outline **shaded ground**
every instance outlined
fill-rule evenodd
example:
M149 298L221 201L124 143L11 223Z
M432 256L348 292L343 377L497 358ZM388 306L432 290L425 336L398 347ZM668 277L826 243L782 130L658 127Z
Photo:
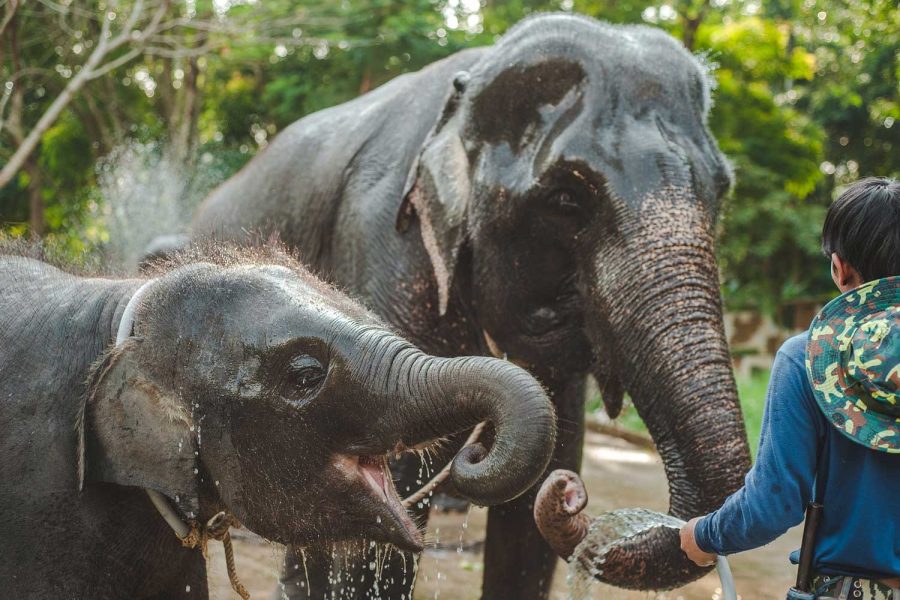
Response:
M615 508L644 507L665 512L667 505L667 487L662 465L657 455L622 440L596 433L587 433L583 475L590 497L589 510L592 515ZM474 508L467 514L434 514L430 520L428 538L436 542L437 547L427 550L420 566L415 599L476 600L480 597L480 584L482 569L482 547L487 514L485 509ZM739 594L745 600L757 600L783 597L795 574L795 570L787 561L788 552L799 546L800 530L796 528L767 547L732 557L730 561ZM278 547L261 541L245 539L236 541L236 558L239 577L255 599L274 597L282 553ZM714 573L684 588L649 596L674 600L717 599L718 578ZM210 586L212 598L223 599L239 598L230 589L220 544L211 544ZM595 584L591 598L632 600L649 598L647 593L631 592ZM560 559L553 587L552 600L564 600L569 597L566 582L566 564Z

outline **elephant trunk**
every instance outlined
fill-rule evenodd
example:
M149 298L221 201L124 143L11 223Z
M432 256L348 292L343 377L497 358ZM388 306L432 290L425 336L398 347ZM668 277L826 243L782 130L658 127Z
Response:
M468 429L483 421L488 421L494 432L492 445L488 451L480 442L462 448L453 460L450 476L457 491L477 504L492 505L509 501L532 487L544 473L551 457L555 442L556 428L554 408L542 386L524 370L506 361L482 357L445 358L430 356L403 342L400 351L393 353L391 372L386 381L387 399L383 421L385 431L399 432L402 445L412 447Z
M558 469L551 473L542 485L535 500L534 511L535 521L542 535L554 551L564 559L569 559L576 546L588 535L591 519L583 511L587 504L588 497L583 483L573 471Z
M710 512L719 507L730 494L739 489L750 463L746 436L723 334L700 322L708 317L684 305L673 310L676 314L657 313L671 323L682 321L680 325L663 328L655 343L647 342L643 355L635 349L639 364L654 365L644 371L644 380L626 382L638 412L644 420L662 459L669 484L670 514L684 520ZM659 527L611 549L606 555L602 579L621 587L648 589L666 589L685 584L706 572L692 564L681 551L677 531L667 527Z
M739 489L751 462L724 330L717 268L712 249L712 239L696 205L678 196L661 201L656 207L648 202L627 246L619 249L618 268L598 275L607 294L597 293L599 303L613 296L617 302L607 304L604 338L615 342L615 371L625 374L623 382L652 437L662 459L669 484L671 515L685 520L717 509L730 494ZM617 586L636 589L667 589L687 583L706 572L690 562L680 550L677 530L658 526L610 548L598 578Z

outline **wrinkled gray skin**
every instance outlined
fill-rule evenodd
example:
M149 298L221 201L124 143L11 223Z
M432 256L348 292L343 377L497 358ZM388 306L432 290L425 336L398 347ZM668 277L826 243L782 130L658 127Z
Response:
M451 476L460 489L486 503L503 502L525 491L545 469L553 446L555 419L547 395L531 376L508 362L480 357L447 359L429 356L385 328L377 318L320 282L282 255L270 257L281 264L249 261L194 262L175 267L157 279L137 310L133 337L113 349L114 336L126 304L143 281L78 278L26 257L0 255L0 557L0 594L5 598L206 598L206 564L199 550L184 549L141 488L156 489L169 499L184 519L204 521L224 509L255 533L284 544L315 545L363 537L413 551L422 549L422 537L402 507L387 471L386 455L468 428L485 418L493 424L498 441L485 456L483 446L468 446L456 457Z
M598 381L609 413L617 414L628 391L662 455L669 480L672 513L684 519L711 511L739 487L750 462L723 327L713 236L720 204L731 183L730 171L706 125L711 93L704 67L671 36L650 27L609 25L572 15L544 15L524 20L493 46L463 51L417 72L399 77L357 100L308 116L288 128L236 175L211 194L194 219L194 234L240 239L248 232L277 233L319 272L355 294L416 343L438 355L505 353L536 375L550 390L560 422L553 468L579 469L581 458L584 377L590 372ZM532 515L533 491L514 502L490 509L483 594L492 600L546 598L556 557L537 532ZM671 588L703 573L681 554L676 536L656 532L611 558L610 573L640 572L638 560L665 565L653 582ZM382 597L398 598L409 590L387 585L401 578L388 568L381 584ZM413 487L408 470L399 469L401 492ZM313 576L317 599L327 582Z
M552 472L542 484L536 496L534 507L534 517L537 526L548 543L559 556L568 560L577 546L588 535L591 519L584 511L588 501L588 497L584 484L576 473L561 468Z

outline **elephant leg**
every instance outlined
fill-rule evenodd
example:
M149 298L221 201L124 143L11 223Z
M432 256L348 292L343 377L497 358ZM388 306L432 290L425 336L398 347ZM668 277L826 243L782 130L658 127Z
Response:
M558 557L544 540L534 523L533 508L536 493L544 478L534 488L512 502L490 508L489 512L484 562L484 576L482 598L493 600L540 600L548 597ZM557 444L548 472L559 468L580 471L584 433L584 379L580 377L551 391L553 400L557 408L558 424Z
M362 547L350 544L345 548L340 545L306 549L288 548L280 581L280 589L275 597L291 600L361 598L375 597L385 600L410 600L417 568L418 556L393 549L386 553L384 545L371 546L367 543ZM418 489L427 476L421 465L419 457L415 455L405 455L398 461L391 461L391 471L399 495L404 498ZM412 517L416 523L427 523L430 503L410 508Z

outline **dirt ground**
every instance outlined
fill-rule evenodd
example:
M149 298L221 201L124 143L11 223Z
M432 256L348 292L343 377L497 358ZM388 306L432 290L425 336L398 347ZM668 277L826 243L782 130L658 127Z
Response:
M667 505L667 487L662 465L657 455L619 439L595 433L588 433L585 448L583 475L590 497L588 510L592 514L623 507L644 507L665 512ZM484 538L487 509L474 508L467 514L434 513L430 521L427 539L436 540L438 547L427 549L420 565L414 599L477 600L480 595L480 583L483 564L480 541ZM763 548L732 557L730 561L739 597L748 600L757 600L783 597L795 574L795 569L787 561L788 552L799 546L800 528L796 528L775 542ZM283 554L278 546L254 539L238 539L235 543L238 574L254 599L276 598L277 574ZM718 577L713 573L683 588L665 593L636 593L601 585L594 585L591 598L623 600L654 598L672 600L720 599ZM239 597L230 589L220 544L211 544L210 577L211 598L225 600ZM551 597L555 600L565 600L569 597L566 582L566 565L561 559L558 564Z

